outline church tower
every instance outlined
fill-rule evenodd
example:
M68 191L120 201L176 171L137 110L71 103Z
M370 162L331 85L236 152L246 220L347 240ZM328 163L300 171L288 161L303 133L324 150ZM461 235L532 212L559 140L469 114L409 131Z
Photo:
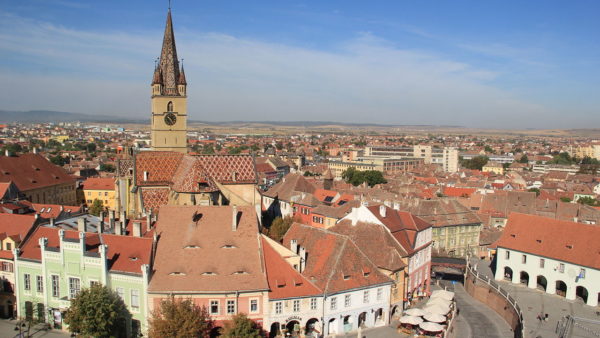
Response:
M152 150L161 151L175 151L187 153L187 97L186 90L187 84L182 64L181 69L177 56L175 40L170 8L169 7L160 58L154 70L152 85L151 107L152 111L151 126L151 144Z

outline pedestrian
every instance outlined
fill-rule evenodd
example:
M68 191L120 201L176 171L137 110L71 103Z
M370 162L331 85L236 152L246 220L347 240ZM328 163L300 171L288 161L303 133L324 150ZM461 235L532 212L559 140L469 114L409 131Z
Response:
M545 313L545 317L544 320L547 321L548 321L549 316L548 313Z

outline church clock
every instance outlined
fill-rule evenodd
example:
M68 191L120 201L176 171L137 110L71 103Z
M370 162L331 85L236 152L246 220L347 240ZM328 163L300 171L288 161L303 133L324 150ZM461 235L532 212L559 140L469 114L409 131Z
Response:
M177 117L174 113L167 113L164 118L166 124L170 126L174 125L176 123Z

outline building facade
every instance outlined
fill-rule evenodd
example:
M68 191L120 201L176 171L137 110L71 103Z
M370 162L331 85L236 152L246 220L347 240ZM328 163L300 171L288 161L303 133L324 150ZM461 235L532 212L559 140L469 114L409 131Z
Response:
M103 207L109 210L116 210L116 202L115 179L113 178L88 178L83 184L83 191L84 195L85 203L88 207L91 207L96 199L101 201L103 203Z

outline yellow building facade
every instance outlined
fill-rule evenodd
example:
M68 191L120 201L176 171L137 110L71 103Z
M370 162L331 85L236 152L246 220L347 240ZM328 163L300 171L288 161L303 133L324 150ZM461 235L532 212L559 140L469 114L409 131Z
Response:
M104 207L110 210L116 210L116 198L115 179L111 178L88 178L83 184L83 190L85 202L88 207L90 207L96 199L102 201Z

